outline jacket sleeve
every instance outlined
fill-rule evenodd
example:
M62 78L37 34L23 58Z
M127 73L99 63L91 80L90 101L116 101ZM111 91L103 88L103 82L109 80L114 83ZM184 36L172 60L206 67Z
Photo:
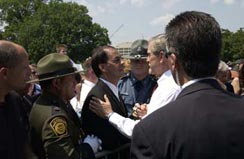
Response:
M79 151L81 154L80 155L82 159L94 159L95 157L95 156L92 149L89 144L85 143L82 143L80 146Z
M152 147L149 142L148 139L147 135L145 133L141 126L140 128L140 123L136 125L133 131L132 137L131 150L131 159L155 159L157 158L155 153L153 151Z
M131 138L133 130L135 126L140 120L135 120L128 118L122 116L115 112L114 112L110 118L109 117L109 122L124 135L129 138Z

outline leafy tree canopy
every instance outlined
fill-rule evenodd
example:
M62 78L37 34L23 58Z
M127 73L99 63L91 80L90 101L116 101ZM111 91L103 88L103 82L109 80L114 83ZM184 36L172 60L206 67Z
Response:
M55 46L58 44L66 44L68 47L68 55L76 62L83 60L89 56L90 56L91 52L96 46L109 44L110 42L107 29L103 28L98 24L92 22L92 18L88 15L88 11L86 7L78 4L69 2L65 3L61 0L53 0L49 1L37 0L1 0L0 5L0 22L9 24L4 29L0 37L9 40L16 42L24 46L29 53L30 58L33 62L37 62L40 58L49 53L55 52Z
M223 29L222 32L223 42L222 55L222 59L227 62L228 61L235 61L239 59L244 58L244 32L243 28L240 28L239 30L234 33L229 31L230 30Z

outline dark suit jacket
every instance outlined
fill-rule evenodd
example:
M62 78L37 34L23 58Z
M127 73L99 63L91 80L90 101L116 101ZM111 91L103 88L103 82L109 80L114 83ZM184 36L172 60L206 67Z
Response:
M152 159L175 158L179 159L183 158L192 159L207 159L220 158L218 159L228 158L232 159L239 158L244 158L244 100L240 96L236 96L223 90L215 80L210 79L208 80L203 80L189 86L182 90L177 99L173 102L156 111L143 120L135 127L132 138L131 157L133 159L137 158L144 159Z
M26 153L25 155L26 146L28 138L27 135L28 133L26 128L28 127L28 118L23 109L24 109L21 97L16 92L12 91L5 96L5 102L1 103L0 114L0 123L1 127L0 134L0 158L13 159L23 159L27 158Z
M112 106L113 111L125 117L127 117L127 112L123 102L120 102L109 87L103 82L100 79L98 82L92 89L89 93L84 103L81 116L82 120L82 126L84 131L86 135L93 134L99 137L102 141L102 145L103 149L110 149L108 150L114 149L128 142L129 140L125 137L105 119L103 119L99 117L89 109L89 103L92 97L95 96L99 98L100 99L104 100L104 94L106 94L107 95Z

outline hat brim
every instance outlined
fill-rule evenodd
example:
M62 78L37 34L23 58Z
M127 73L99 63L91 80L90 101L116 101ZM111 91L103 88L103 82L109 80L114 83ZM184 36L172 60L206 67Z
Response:
M83 72L83 70L77 70L79 71L74 71L74 72L61 75L58 75L51 77L40 79L36 79L25 82L27 83L34 83L47 80L58 78L61 78L62 77L71 75Z

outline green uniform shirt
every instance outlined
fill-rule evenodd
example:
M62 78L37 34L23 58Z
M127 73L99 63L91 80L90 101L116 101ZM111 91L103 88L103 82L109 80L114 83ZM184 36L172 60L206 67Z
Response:
M81 129L81 124L79 119L75 112L70 104L66 104L58 97L48 93L44 92L37 100L32 109L29 116L30 121L31 133L31 141L33 149L40 159L44 158L51 159L89 159L94 158L94 154L90 146L87 144L82 143L83 133Z

